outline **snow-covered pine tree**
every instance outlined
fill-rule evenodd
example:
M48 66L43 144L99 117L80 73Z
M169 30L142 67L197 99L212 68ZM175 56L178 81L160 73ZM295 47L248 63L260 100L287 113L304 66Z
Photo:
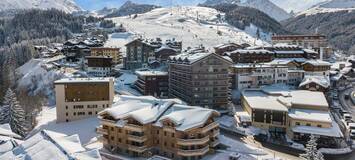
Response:
M317 138L313 135L311 135L309 140L306 145L306 149L305 153L300 155L300 158L304 160L324 160L323 154L317 150L317 145L318 145L316 141L317 141Z
M15 96L14 92L9 88L6 93L4 97L4 99L3 106L1 106L0 111L0 124L2 124L9 123L10 119L10 108L12 107L10 107L12 103L12 101Z
M22 107L17 100L16 96L14 95L12 100L11 103L12 103L10 106L10 124L12 131L24 137L25 136L26 136L29 129L28 130L28 125L26 121L26 115L25 111Z

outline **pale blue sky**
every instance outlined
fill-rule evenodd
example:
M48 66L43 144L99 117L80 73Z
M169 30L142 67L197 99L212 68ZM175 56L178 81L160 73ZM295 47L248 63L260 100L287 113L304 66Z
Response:
M78 5L84 9L89 10L94 10L101 9L104 7L115 8L119 8L122 4L126 2L126 0L75 0ZM306 9L310 7L315 4L326 0L270 0L273 2L282 8L283 8L287 11L295 10L296 12L302 10ZM171 6L172 2L175 5L179 4L180 5L195 5L199 3L202 3L206 0L131 0L137 3L155 4L163 6Z

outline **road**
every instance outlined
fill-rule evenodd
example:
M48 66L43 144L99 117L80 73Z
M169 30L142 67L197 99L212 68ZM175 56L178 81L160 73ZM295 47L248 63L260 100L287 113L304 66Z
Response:
M350 112L351 112L353 119L354 121L355 115L355 103L354 105L350 98L349 99L345 99L345 95L349 95L351 92L355 90L355 88L351 87L349 87L344 90L339 92L339 97L338 95L341 106L342 104L343 109L345 109Z
M225 136L245 143L251 146L262 149L271 155L275 155L275 157L278 157L284 160L300 160L300 158L298 156L299 153L295 150L293 150L287 147L276 145L268 143L260 143L249 139L244 137L237 134L232 134L228 132L221 130L221 133Z

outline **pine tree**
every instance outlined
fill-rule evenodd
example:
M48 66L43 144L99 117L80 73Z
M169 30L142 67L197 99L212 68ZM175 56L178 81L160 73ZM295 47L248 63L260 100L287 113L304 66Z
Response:
M317 141L317 138L313 135L311 135L309 140L306 145L306 153L300 155L300 158L304 160L324 160L323 154L317 150L317 145L318 145L316 141Z
M10 102L10 112L9 121L11 128L13 132L18 134L24 137L25 136L26 136L28 129L28 125L25 118L26 117L25 110L20 106L19 102L18 102L15 94L13 94L13 95Z
M11 89L9 88L6 93L4 99L3 106L1 106L0 111L0 124L2 124L9 123L10 121L10 110L13 98L15 95Z

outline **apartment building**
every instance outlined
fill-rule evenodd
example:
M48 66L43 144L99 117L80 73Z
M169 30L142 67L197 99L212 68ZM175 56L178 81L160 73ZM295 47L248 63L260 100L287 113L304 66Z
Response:
M338 125L334 120L329 111L329 107L326 98L322 92L315 92L303 90L291 90L276 86L269 86L258 89L250 89L242 91L242 105L245 111L250 115L253 126L268 130L272 136L279 137L285 134L294 141L305 144L307 141L309 136L312 134L320 138L319 142L321 147L335 147L335 141L343 137L343 135Z
M268 50L262 49L240 49L230 52L224 53L224 56L228 56L232 59L234 63L260 63L269 62L273 60L274 58L274 52Z
M99 112L103 110L112 106L114 94L114 82L113 78L71 78L67 79L62 79L55 82L56 103L57 123L64 122L68 122L96 116Z
M300 83L299 88L305 90L315 91L326 92L329 90L330 86L330 78L326 76L305 76L302 82Z
M221 44L214 47L215 53L219 55L223 55L225 53L234 51L239 49L243 49L250 46L251 45L246 46L246 44L241 45L234 43L229 43L225 44Z
M298 87L301 82L303 81L305 72L302 67L301 64L305 62L305 59L302 58L298 59L297 58L293 59L289 59L285 58L287 59L275 59L272 61L268 63L264 63L273 66L284 66L288 68L288 79L287 84L291 86Z
M157 155L173 159L181 160L200 159L204 156L214 151L214 149L219 143L218 137L219 133L219 126L215 119L220 114L216 111L199 107L195 107L182 104L181 100L175 99L159 99L149 96L133 97L135 96L120 96L119 102L112 107L105 110L99 113L99 117L101 126L97 128L97 132L102 135L103 146L113 153L118 153L128 155L135 157L143 157L148 158Z
M122 53L120 52L120 48L114 48L100 47L96 47L94 48L90 48L91 52L91 56L101 56L113 58L112 59L113 64L121 64L123 60L122 59Z
M246 88L250 88L259 87L264 85L277 84L287 84L288 82L288 67L286 66L277 65L263 64L237 64L231 67L231 74L233 77L234 82L232 82L235 89L242 90Z
M213 108L226 107L230 100L230 87L229 68L232 64L231 61L221 56L214 53L202 53L185 53L175 56L171 56L168 61L169 67L169 96L179 98L186 102L190 105L206 107Z
M135 72L138 78L138 79L135 83L135 87L144 95L151 95L155 97L159 97L161 98L168 97L169 88L168 90L169 84L168 72L158 71L137 71Z
M132 41L125 45L126 47L126 51L127 53L125 58L124 59L124 67L129 70L134 70L140 68L146 68L158 61L160 60L165 61L170 55L174 55L177 53L181 52L182 48L182 42L176 41L174 39L170 40L166 40L164 44L161 39L159 38L158 38L154 40L152 39L150 40L136 39Z
M111 75L112 68L113 62L111 57L97 56L88 56L86 57L85 58L85 69L87 72L87 74L92 76L99 77L107 77Z
M327 62L320 60L309 60L305 62L302 65L303 70L305 71L305 75L314 76L325 76L329 77L330 73L331 65L329 62Z
M315 50L318 53L317 58L322 58L320 57L326 58L330 58L331 54L332 56L333 49L330 47L329 46L326 36L316 34L318 35L278 35L272 36L272 42L273 44L284 43L294 45L298 45L303 47L303 48Z

